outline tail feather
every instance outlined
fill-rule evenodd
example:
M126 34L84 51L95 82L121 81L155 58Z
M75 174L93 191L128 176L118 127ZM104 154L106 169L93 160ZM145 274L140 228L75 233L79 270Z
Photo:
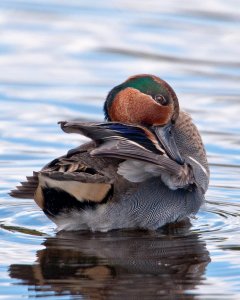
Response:
M34 195L38 185L38 174L37 172L33 172L33 176L29 176L27 177L27 181L23 182L21 182L21 186L17 186L15 190L13 190L8 194L12 197L24 199L33 199L34 197Z

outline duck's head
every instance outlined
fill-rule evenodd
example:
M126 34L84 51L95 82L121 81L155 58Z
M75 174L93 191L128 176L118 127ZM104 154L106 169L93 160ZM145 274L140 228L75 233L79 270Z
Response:
M179 112L179 106L177 96L167 82L153 75L143 74L130 77L124 82L111 90L108 95L104 106L105 116L108 121L116 121L131 124L139 124L151 126L164 126L170 122L174 123L178 116Z
M170 157L180 163L184 163L181 157L172 134L172 129L179 115L179 105L177 97L170 85L163 80L153 75L143 74L130 77L126 81L112 89L109 93L105 102L104 109L106 120L110 121L136 125L140 125L147 126L150 130L154 132Z

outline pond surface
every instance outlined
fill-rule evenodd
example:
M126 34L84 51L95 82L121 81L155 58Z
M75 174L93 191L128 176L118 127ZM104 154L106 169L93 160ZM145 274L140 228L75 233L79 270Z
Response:
M40 297L47 299L215 299L240 299L240 55L240 13L238 1L213 0L208 2L184 1L132 1L22 0L1 0L0 5L0 218L0 299L16 299ZM38 170L47 162L87 140L75 135L65 135L59 128L56 121L75 119L103 120L102 106L108 91L131 75L139 73L152 73L164 78L173 86L180 100L181 107L190 113L200 130L207 149L211 172L210 186L206 196L206 203L191 224L150 233L129 231L102 233L55 233L54 226L31 200L20 200L9 198L8 192L34 170Z

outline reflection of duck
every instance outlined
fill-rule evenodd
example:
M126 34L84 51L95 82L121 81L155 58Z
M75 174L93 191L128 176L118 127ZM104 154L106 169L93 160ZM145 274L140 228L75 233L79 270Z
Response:
M80 232L76 233L62 232L53 238L47 238L43 244L46 248L37 252L37 262L32 265L10 265L9 273L12 278L22 279L23 283L33 287L39 296L54 291L56 295L70 294L75 295L82 295L84 299L156 299L161 296L165 299L191 299L195 297L184 293L188 290L192 290L200 283L206 267L210 260L209 255L204 242L199 239L197 234L184 233L172 235L164 235L158 232L153 233L141 232L121 232L116 231L103 234Z
M33 197L49 218L57 224L59 229L71 230L86 229L105 231L118 228L136 228L155 229L167 223L174 222L197 212L203 201L208 184L209 176L208 166L205 151L198 131L187 114L179 110L178 100L173 90L166 82L152 75L136 75L110 91L106 100L104 108L107 123L100 123L60 122L63 130L69 133L74 132L90 137L93 141L69 152L64 156L53 161L32 177L28 177L28 181L10 194L15 197Z

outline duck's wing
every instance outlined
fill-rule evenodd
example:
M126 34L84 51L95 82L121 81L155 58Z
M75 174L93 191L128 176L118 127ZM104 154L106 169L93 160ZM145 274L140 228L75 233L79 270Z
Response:
M151 177L160 176L169 188L174 189L184 187L194 183L194 179L191 170L185 165L180 165L169 157L167 155L163 147L161 147L153 134L146 128L139 126L135 126L112 122L110 123L92 123L70 122L60 122L63 131L70 133L78 133L87 136L96 142L97 147L93 149L90 153L92 156L103 157L112 157L126 160L119 165L118 173L127 179L132 182L141 182Z
M90 138L96 142L97 146L91 151L91 155L94 156L112 157L122 159L135 159L155 164L163 168L171 173L176 173L179 169L180 165L168 157L167 156L164 149L160 146L156 138L150 131L143 127L111 122L112 123L92 123L70 122L59 122L63 131L67 133L77 133Z
M40 172L34 172L33 176L27 177L27 181L22 183L16 189L11 191L10 196L18 198L33 198L36 202L44 211L47 215L57 215L60 211L76 207L83 210L87 207L93 207L98 204L104 203L112 196L114 183L119 176L117 173L118 160L111 160L111 164L108 158L94 158L88 152L95 148L95 143L91 142L75 149L71 150L64 156L58 158L49 163Z
M165 153L164 149L160 147L156 139L151 132L143 127L127 125L119 123L91 123L69 122L60 122L62 129L68 133L78 133L87 136L96 142L84 145L69 151L67 155L55 159L38 172L33 172L33 175L27 177L27 181L23 182L9 193L12 197L19 198L31 199L39 197L38 189L39 183L43 185L43 181L48 181L48 186L53 186L53 181L55 181L55 186L59 188L63 186L68 190L68 182L75 182L69 186L74 186L80 182L83 187L80 191L84 191L88 186L91 191L95 183L95 192L97 184L108 184L102 189L107 191L109 187L109 181L117 171L127 179L132 182L138 182L146 179L154 174L154 170L150 169L150 174L144 171L136 174L137 170L143 170L144 166L136 165L136 160L148 163L154 164L173 173L180 172L179 165L164 155ZM106 162L110 162L105 157L128 160L117 165L113 166L116 160L111 160L108 167L116 168L113 170L109 170L102 174L104 165L106 170ZM42 200L35 200L42 207ZM135 170L132 175L130 169ZM159 170L155 171L158 175Z

